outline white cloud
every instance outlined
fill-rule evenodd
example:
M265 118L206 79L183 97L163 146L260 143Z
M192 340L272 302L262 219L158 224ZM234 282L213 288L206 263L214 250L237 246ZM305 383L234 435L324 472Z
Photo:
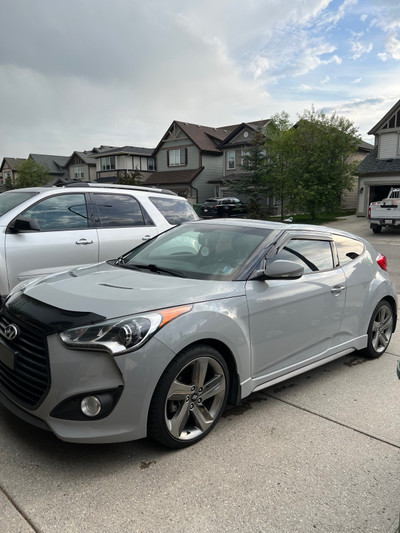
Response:
M310 92L312 91L312 87L309 86L304 84L301 84L298 88L299 91L302 92Z

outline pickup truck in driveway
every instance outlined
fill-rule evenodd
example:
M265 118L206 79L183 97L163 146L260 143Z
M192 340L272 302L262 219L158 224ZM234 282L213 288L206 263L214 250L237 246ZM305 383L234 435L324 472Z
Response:
M374 233L379 233L382 229L382 227L400 227L400 188L392 188L389 193L388 197L380 201L371 203L368 209L368 218L370 225L370 227Z

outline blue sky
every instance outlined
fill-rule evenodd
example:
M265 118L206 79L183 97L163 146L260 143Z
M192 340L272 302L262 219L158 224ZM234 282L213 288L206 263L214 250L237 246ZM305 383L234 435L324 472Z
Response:
M367 133L400 98L400 3L396 0L292 0L288 3L277 0L150 0L146 2L135 0L1 0L0 5L0 80L0 157L27 157L29 153L69 155L75 150L83 150L104 144L117 146L128 145L154 147L174 119L211 126L220 126L267 118L282 111L287 111L294 122L305 109L316 108L345 117L354 122L365 141L374 142Z

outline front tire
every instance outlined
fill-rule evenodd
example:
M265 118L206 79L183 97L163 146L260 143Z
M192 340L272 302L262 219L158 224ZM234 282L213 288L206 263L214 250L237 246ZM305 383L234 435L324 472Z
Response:
M378 358L384 353L388 346L391 338L394 326L394 315L392 307L386 300L382 300L376 307L373 313L368 330L368 343L367 348L364 349L362 353L367 357L372 358Z
M168 447L177 449L189 446L204 438L215 426L226 405L229 389L229 372L226 362L218 351L208 345L197 345L181 352L171 363L164 372L156 388L150 405L148 421L148 434L153 438Z

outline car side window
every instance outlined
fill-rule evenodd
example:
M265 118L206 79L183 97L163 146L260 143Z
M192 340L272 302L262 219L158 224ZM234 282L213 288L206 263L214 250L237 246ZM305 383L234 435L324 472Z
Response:
M88 228L88 211L84 194L62 194L55 196L46 198L21 214L25 217L35 219L38 223L41 231L55 231Z
M191 220L195 220L196 218L195 212L188 202L182 199L174 197L168 197L164 198L158 197L149 197L150 201L156 206L161 213L171 225L177 225Z
M339 262L341 266L343 266L349 263L358 257L363 253L365 248L363 243L355 239L338 235L334 235L334 239L339 258Z
M146 212L135 198L130 195L118 194L109 194L97 193L93 195L97 206L99 218L99 223L101 227L119 227L140 226L151 225L153 224Z
M330 241L326 240L302 239L291 239L272 259L273 261L278 260L289 260L298 263L304 267L304 272L308 273L312 272L325 271L333 268L333 256Z

